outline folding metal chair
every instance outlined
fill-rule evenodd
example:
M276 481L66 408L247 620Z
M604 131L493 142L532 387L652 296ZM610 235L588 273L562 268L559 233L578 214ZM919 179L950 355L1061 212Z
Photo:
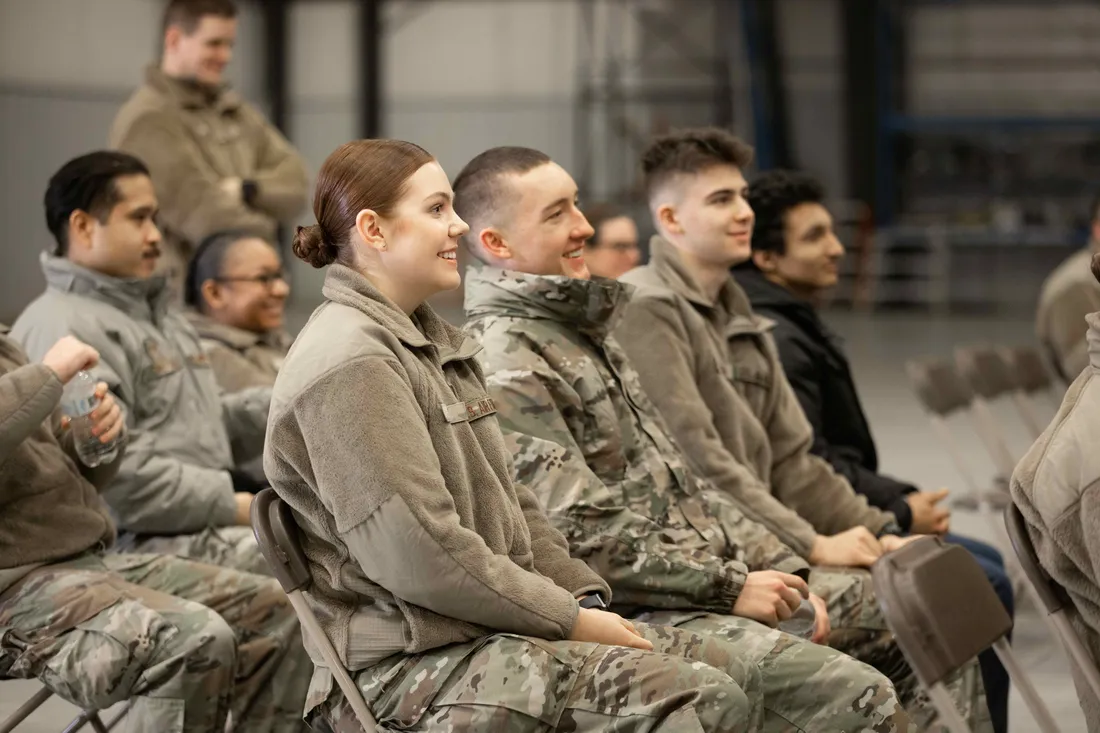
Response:
M1100 700L1100 670L1070 621L1070 613L1075 611L1071 600L1063 587L1053 580L1040 564L1022 515L1013 503L1006 508L1004 518L1011 544L1028 580L1039 598L1060 642L1071 662L1076 666L1096 697Z
M1045 429L1048 422L1040 418L1035 403L1036 396L1045 395L1046 399L1058 404L1066 385L1056 385L1039 351L1033 347L1005 347L1001 352L1012 373L1012 377L1017 388L1014 397L1018 410L1035 438L1039 437Z
M11 716L0 722L0 733L10 733L44 704L54 694L48 688L43 687L18 708ZM84 710L63 729L62 733L75 733L80 730L86 725L90 725L94 733L109 733L122 719L128 711L129 705L105 725L96 711Z
M311 584L309 565L300 543L299 530L291 510L271 488L265 488L254 497L250 512L251 524L262 554L286 593L301 623L304 632L318 649L366 733L375 733L380 730L359 689L340 660L334 648L305 599L304 592Z
M1008 501L1006 489L981 489L963 457L946 421L952 415L969 411L975 398L972 389L960 376L952 363L941 358L907 362L906 369L915 393L927 416L943 448L947 451L968 489L968 495L963 497L952 497L952 503L965 509L1002 508Z
M1053 718L1012 652L1005 637L1012 627L1012 622L976 560L962 547L946 544L937 537L922 537L880 558L871 568L875 590L887 624L938 712L942 724L952 733L967 733L969 728L952 701L944 685L945 679L987 648L993 647L1044 733L1059 731Z
M970 409L974 425L998 471L998 482L1006 487L1017 462L1010 449L1002 431L989 406L991 402L1015 393L1016 384L1009 366L1000 352L991 347L979 346L975 347L959 347L954 353L959 376L968 384L973 394Z

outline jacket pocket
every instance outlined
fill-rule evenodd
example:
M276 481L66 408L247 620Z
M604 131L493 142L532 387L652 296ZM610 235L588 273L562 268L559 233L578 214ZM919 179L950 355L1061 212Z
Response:
M730 359L725 368L725 376L737 391L749 404L756 415L762 414L772 382L772 375L769 366L753 342L738 342L730 345Z

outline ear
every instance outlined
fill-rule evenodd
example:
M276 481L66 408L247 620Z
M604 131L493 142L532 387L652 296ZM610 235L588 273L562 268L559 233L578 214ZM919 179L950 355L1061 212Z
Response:
M674 207L668 204L663 204L656 209L655 218L659 227L672 234L683 234L683 228L679 221Z
M374 211L370 209L363 209L357 215L355 221L355 228L360 237L367 246L377 251L383 251L387 249L387 244L381 228L381 217Z
M94 230L99 222L87 212L78 209L69 214L68 247L69 252L78 251L85 251L91 248Z
M478 239L484 251L493 258L500 260L509 260L513 258L513 254L502 232L495 228L485 228L480 233Z
M178 46L180 41L184 35L182 29L177 25L171 25L165 30L164 45L165 50L174 49Z
M206 306L214 310L218 309L224 304L220 284L214 280L209 279L204 282L200 288L203 300L205 301Z
M763 272L768 273L774 272L778 269L779 254L773 251L763 250L754 250L752 253L752 260L755 266Z

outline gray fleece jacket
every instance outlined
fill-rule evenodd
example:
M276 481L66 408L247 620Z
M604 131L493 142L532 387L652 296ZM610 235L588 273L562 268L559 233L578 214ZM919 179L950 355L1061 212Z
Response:
M610 597L606 584L581 561L570 558L564 537L549 525L530 489L512 482L512 465L476 355L481 347L423 305L408 317L362 276L347 267L333 264L326 277L323 302L296 340L276 380L263 465L273 488L294 509L314 580L309 599L345 665L359 670L395 653L415 653L501 631L559 640L569 636L579 608L574 596L595 591ZM315 664L323 664L320 655L310 648Z
M18 318L11 332L33 359L40 358L60 337L71 334L97 349L101 359L92 376L107 383L125 412L129 444L117 477L103 491L121 529L143 534L182 534L234 523L236 508L229 468L261 453L271 389L260 388L222 396L198 337L181 312L169 307L169 295L163 277L144 280L113 278L79 266L61 257L43 256L43 268L48 288Z
M1096 451L1100 443L1100 312L1087 316L1090 363L1071 385L1054 420L1019 463L1011 480L1012 497L1024 517L1041 564L1054 580L1067 590L1078 614L1075 624L1086 640L1094 659L1100 661L1100 454ZM1077 684L1091 732L1100 731L1100 702L1091 695L1084 684Z

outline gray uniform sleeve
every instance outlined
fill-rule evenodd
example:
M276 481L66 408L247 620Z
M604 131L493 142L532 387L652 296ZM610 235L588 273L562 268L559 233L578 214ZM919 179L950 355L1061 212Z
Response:
M40 358L50 346L64 335L71 334L96 349L100 355L100 363L90 372L97 381L106 382L126 415L127 446L115 478L103 490L103 496L116 514L120 528L131 531L149 533L177 533L194 532L209 526L223 526L235 523L236 505L229 472L190 465L157 451L155 432L138 426L134 418L135 387L133 374L124 349L103 330L77 320L67 320L65 314L52 313L50 319L39 319L33 323L17 322L14 330L32 358Z
M271 387L254 387L227 394L221 396L224 423L232 445L234 460L238 465L245 463L262 455L263 451L272 391Z

